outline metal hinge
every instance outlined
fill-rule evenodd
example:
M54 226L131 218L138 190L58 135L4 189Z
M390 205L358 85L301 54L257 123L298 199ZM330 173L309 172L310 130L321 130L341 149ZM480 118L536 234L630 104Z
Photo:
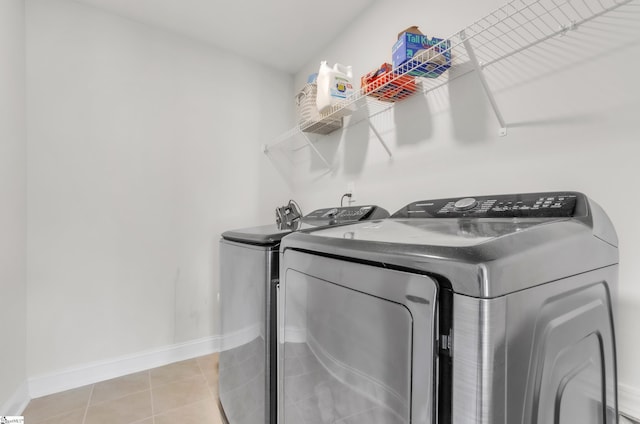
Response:
M440 350L446 352L451 356L452 356L452 337L453 336L449 335L442 334L440 338Z

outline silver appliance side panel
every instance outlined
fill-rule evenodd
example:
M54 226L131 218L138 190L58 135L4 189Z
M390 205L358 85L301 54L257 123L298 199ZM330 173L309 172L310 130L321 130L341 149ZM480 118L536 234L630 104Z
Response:
M614 313L613 297L617 284L617 265L570 277L494 299L480 299L459 295L454 296L453 355L453 423L458 424L574 424L616 424L617 407L616 358L613 317Z
M220 321L223 346L219 358L219 397L223 412L230 424L269 424L270 400L269 334L270 285L273 273L278 271L272 268L273 260L277 261L277 251L270 247L249 245L225 240L220 240Z
M490 300L474 298L456 294L453 303L454 316L453 321L453 377L452 422L456 424L506 424L504 413L506 350L506 301L504 297Z
M364 423L381 424L431 424L435 413L434 377L436 366L435 344L437 283L429 277L328 258L287 249L282 258L279 310L279 424L338 422L348 424Z

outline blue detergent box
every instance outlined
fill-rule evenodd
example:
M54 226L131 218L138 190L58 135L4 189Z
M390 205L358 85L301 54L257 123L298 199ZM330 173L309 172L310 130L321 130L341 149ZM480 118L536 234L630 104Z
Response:
M433 78L437 77L451 67L451 41L434 37L430 39L425 35L420 33L402 32L392 49L392 64L395 73L407 73L413 76ZM434 59L423 61L412 59L419 51L432 48L434 52Z

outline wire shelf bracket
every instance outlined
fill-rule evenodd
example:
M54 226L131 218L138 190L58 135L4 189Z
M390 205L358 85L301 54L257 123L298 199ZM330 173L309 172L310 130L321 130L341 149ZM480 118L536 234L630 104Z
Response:
M372 123L369 120L369 126L372 131L385 150L389 157L389 159L393 157L392 153L390 149L386 143L383 138Z
M297 151L309 146L311 150L320 160L329 171L333 169L333 168L327 160L315 146L312 141L305 132L303 132L299 126L297 126L283 134L270 144L265 143L261 145L261 150L265 155L269 155L272 149L279 150L274 147L288 140L300 137L305 143L304 145L291 149ZM293 163L292 158L288 159Z
M312 142L309 138L305 132L300 131L300 135L301 134L303 138L311 149L318 157L324 164L331 171L332 167L322 154L319 151Z
M499 136L507 136L507 127L504 119L491 90L487 82L483 72L482 67L477 58L470 42L466 35L465 30L461 30L459 34L471 62L487 97L491 105L497 120L500 126L499 131Z
M305 141L305 145L309 147L328 169L332 170L333 168L326 159L315 146L305 131L303 131L300 127L296 127L293 131L290 131L281 136L278 140L269 144L265 143L261 144L261 151L267 155L270 153L271 148L289 139L299 135ZM368 122L370 128L390 158L394 157L393 156L392 152L382 136L369 119ZM299 150L305 146L296 149L294 150ZM375 116L373 114L369 117ZM386 111L388 108L385 108Z

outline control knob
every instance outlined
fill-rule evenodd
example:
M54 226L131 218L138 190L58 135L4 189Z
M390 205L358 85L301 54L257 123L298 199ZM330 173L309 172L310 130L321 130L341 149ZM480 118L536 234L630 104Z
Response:
M476 199L474 198L464 198L455 202L454 207L456 211L464 211L469 210L475 207L478 203Z

